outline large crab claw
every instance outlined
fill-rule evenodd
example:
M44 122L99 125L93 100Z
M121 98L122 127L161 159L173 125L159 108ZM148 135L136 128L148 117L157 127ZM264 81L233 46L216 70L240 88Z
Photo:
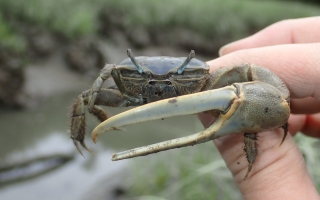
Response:
M237 133L247 133L252 134L271 129L278 128L286 124L289 117L290 109L287 101L280 91L275 87L263 82L255 81L251 82L237 83L219 89L209 90L198 93L162 100L132 109L112 117L108 119L96 127L92 133L92 140L97 143L97 136L108 131L118 129L122 126L167 117L199 113L204 111L215 110L221 113L215 123L203 131L192 135L155 144L137 148L119 153L113 155L112 160L118 160L155 153L160 151L203 143L227 135Z

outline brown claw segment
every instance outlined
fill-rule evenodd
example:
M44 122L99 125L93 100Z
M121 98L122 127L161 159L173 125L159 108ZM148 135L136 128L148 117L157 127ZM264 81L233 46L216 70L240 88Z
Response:
M85 157L80 148L78 144L79 141L81 145L81 146L89 152L92 153L92 152L86 145L83 140L81 141L77 140L75 137L74 139L71 135L71 139L72 139L75 146L79 153L84 157Z
M248 176L252 169L253 163L248 163L248 167L247 172L243 180L244 182L248 177Z
M288 127L289 125L287 121L283 126L280 127L283 128L284 132L284 135L281 142L279 146L281 146L285 139L287 135L288 131Z
M248 163L249 163L248 166L247 172L243 180L245 180L249 177L248 176L252 169L252 167L255 161L258 154L257 139L258 141L257 133L245 133L244 136L244 149ZM287 122L282 126L280 127L284 129L284 135L280 144L281 145L284 141L287 135L288 129L288 122Z
M252 167L256 159L258 153L257 142L258 138L257 137L257 133L245 133L244 136L244 150L246 154L246 156L248 163L249 163L247 172L243 180L246 180L248 176L252 169Z

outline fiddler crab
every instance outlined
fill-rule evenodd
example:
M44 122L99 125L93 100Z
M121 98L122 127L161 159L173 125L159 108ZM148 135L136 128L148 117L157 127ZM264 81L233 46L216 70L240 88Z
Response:
M92 131L92 139L96 144L98 135L113 130L121 130L121 126L169 117L206 112L216 115L218 112L218 118L213 124L202 131L191 135L117 153L112 156L113 161L151 154L161 151L203 143L224 136L237 133L244 133L244 150L249 164L245 179L251 170L258 153L257 146L257 133L271 129L284 128L284 134L281 145L287 134L288 126L290 93L282 80L268 69L250 64L244 64L236 66L221 68L210 74L209 67L206 63L194 58L196 53L192 50L187 57L168 57L164 56L148 57L135 57L130 49L127 50L128 57L119 64L107 64L101 69L99 77L95 80L91 88L79 95L72 107L71 114L71 137L78 151L83 155L78 144L79 142L86 150L90 151L84 143L85 133L85 112L86 108L102 122ZM139 106L109 118L103 110L96 105L118 107ZM111 77L112 77L116 85L108 88L102 88L103 82Z

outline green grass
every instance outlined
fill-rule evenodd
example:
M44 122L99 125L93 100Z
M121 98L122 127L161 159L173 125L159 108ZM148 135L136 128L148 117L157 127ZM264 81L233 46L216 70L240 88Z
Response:
M3 17L0 12L0 50L9 50L18 53L25 51L26 46L26 42L25 41L20 35L16 33L10 25L11 24L6 23L6 22L3 18Z
M133 160L133 169L128 178L129 186L129 193L130 199L139 200L193 200L222 199L226 200L241 199L241 195L234 183L231 175L213 144L209 144L199 145L195 147L184 148L168 152L160 158L151 160L142 158ZM319 147L320 143L317 139L311 138L298 134L295 138L305 158L308 170L311 175L318 190L320 193L320 169L317 167L320 163Z
M167 0L160 1L154 0L137 0L133 1L129 0L110 0L106 1L102 0L93 0L91 1L83 0L0 0L0 16L2 14L0 31L2 31L4 24L8 24L12 23L17 26L16 22L26 23L27 26L39 27L63 35L67 38L72 39L94 34L98 34L99 27L105 23L99 20L99 14L103 12L108 14L110 20L116 19L118 25L128 32L138 26L145 28L150 32L163 33L170 33L175 27L181 27L191 31L201 37L209 39L213 43L229 41L246 36L264 27L282 19L306 17L318 15L320 11L319 7L307 5L296 2L277 1L231 0L214 0L210 1L202 0L195 2L191 0L179 0L175 1ZM0 33L0 40L4 41L14 48L24 43L20 40L11 39L8 35ZM12 31L12 35L19 35ZM19 38L23 38L23 34Z
M276 1L260 1L244 0L240 1L234 0L214 0L210 1L202 0L195 2L191 0L179 0L175 1L165 0L161 1L151 0L124 0L120 1L114 0L110 0L106 2L105 12L109 12L123 19L125 28L132 29L137 26L142 26L148 29L155 29L159 31L170 31L171 28L179 26L192 30L200 34L204 37L208 37L213 39L219 37L238 38L252 32L252 29L257 30L273 23L284 19L305 17L318 15L320 12L320 8L299 3Z
M133 199L141 200L146 199L150 200L163 199L187 200L200 199L215 199L212 197L224 197L221 199L239 199L240 195L233 182L231 175L213 144L211 143L195 146L167 152L150 161L150 157L135 159L132 172L130 174L127 181L129 184L129 192L128 196L133 197Z
M70 38L82 36L88 34L94 33L96 31L97 23L97 16L101 0L94 0L90 1L82 0L57 0L53 1L49 0L1 0L0 5L1 11L9 18L22 22L51 30L51 31L60 33Z
M320 166L320 156L319 151L320 147L320 143L319 139L304 136L301 134L297 134L299 135L295 136L295 140L297 143L305 159L306 164L308 171L309 172L318 191L320 194L320 170L318 166Z

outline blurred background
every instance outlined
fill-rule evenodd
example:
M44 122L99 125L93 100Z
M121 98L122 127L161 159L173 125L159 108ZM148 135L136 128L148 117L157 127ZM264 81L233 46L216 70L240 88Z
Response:
M214 146L209 143L122 161L111 162L112 153L194 133L204 129L196 116L186 116L143 123L126 127L127 131L112 131L100 137L95 146L88 136L86 144L94 153L85 152L85 159L77 152L68 133L70 105L81 92L90 88L92 83L105 63L118 63L127 57L126 49L131 48L136 56L158 56L163 55L181 57L187 55L192 48L196 51L196 57L205 61L217 57L219 48L223 45L255 33L265 27L280 20L320 15L320 5L317 0L301 1L278 0L273 1L261 0L197 0L158 1L152 0L90 0L0 0L0 188L0 200L23 199L27 200L52 199L84 200L89 199L121 199L154 200L177 199L239 199L240 195L233 183L231 175ZM314 166L319 166L319 141L298 135L296 139L304 155L310 172L318 189L320 189L320 171ZM87 113L86 133L90 133L99 122ZM122 108L105 108L110 116L126 110ZM105 87L114 84L111 80L106 82Z

